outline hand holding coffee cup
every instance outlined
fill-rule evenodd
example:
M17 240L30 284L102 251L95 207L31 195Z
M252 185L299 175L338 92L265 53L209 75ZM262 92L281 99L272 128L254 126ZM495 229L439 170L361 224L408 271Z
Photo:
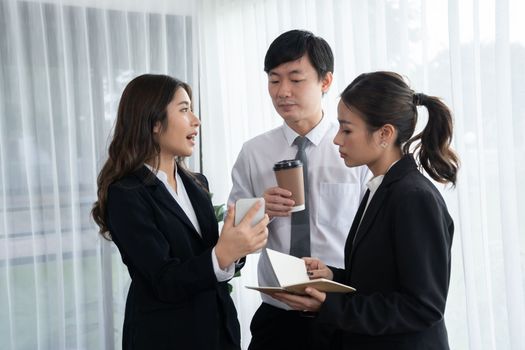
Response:
M304 187L303 172L303 165L301 161L296 159L291 160L284 160L276 163L273 168L279 188L289 191L291 194L290 199L295 202L291 209L291 212L297 212L305 209Z
M263 195L266 204L265 207L265 212L270 218L277 217L286 217L291 215L291 210L295 203L291 198L292 193L288 190L278 187L272 187L267 189L266 189Z

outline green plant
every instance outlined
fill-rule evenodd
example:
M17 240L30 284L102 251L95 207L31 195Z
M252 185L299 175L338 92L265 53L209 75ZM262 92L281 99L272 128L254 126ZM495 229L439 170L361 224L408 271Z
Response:
M225 204L221 204L219 205L215 205L213 206L217 222L220 222L224 220L226 212L226 206Z

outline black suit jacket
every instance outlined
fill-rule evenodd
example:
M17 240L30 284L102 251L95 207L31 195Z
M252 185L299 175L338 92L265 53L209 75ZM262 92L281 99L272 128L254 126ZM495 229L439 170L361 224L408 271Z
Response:
M107 211L107 220L111 235L121 254L123 262L127 265L132 280L126 303L123 338L123 349L218 349L219 331L240 347L240 331L235 308L229 294L226 282L217 282L212 263L211 252L218 239L218 227L212 204L207 193L184 171L178 170L194 209L201 229L201 237L181 208L154 174L146 168L142 168L111 185L108 192ZM204 176L197 174L201 182L207 187L207 182Z
M335 348L407 350L428 349L449 349L447 335L443 319L450 275L450 255L454 226L443 199L433 184L419 172L412 155L407 155L397 162L387 173L372 199L359 226L359 222L366 202L362 201L351 228L345 247L345 270L332 268L335 280L355 287L358 292L351 294L329 294L319 313L318 321L329 325L336 329Z

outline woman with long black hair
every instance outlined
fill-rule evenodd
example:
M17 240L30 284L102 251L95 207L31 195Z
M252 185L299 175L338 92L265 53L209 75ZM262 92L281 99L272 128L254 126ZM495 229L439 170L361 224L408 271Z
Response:
M241 265L235 262L266 244L268 216L252 228L250 222L260 204L253 206L239 226L233 226L234 209L230 207L220 237L207 187L207 180L203 175L192 173L183 166L182 158L192 154L200 122L192 112L191 89L187 84L168 76L147 74L133 79L126 87L120 101L114 134L109 149L109 156L98 177L98 198L92 210L92 215L104 237L115 242L130 273L131 283L126 304L123 339L123 349L240 349L240 331L235 308L228 291L227 282Z

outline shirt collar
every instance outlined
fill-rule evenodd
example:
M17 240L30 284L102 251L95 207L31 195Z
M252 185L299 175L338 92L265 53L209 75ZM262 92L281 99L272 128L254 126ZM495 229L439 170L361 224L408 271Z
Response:
M385 174L383 174L372 178L373 179L370 179L366 185L370 191L372 193L373 193L378 189L382 182L385 176ZM387 170L387 174L392 167L392 166L398 162L398 160L391 164Z
M151 166L148 164L144 163L144 164L151 172L155 173L156 177L162 182L167 184L168 178L167 174L163 171L159 169L155 172L155 169ZM177 167L175 164L175 170L176 178L178 174L177 171Z
M330 124L328 119L324 115L323 111L323 116L319 123L306 135L305 135L310 142L316 146L320 143L323 138L330 128ZM288 144L292 146L296 138L300 135L287 125L286 122L283 122L283 129L285 138Z
M372 194L373 193L378 189L384 178L385 175L379 175L375 177L374 177L368 181L368 182L366 185Z

